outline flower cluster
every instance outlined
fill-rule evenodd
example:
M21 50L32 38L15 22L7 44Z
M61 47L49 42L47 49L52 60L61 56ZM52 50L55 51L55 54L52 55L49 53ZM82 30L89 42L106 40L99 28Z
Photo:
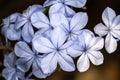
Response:
M116 16L115 12L110 8L108 7L104 10L102 15L102 19L104 23L100 23L95 26L94 31L98 36L95 36L93 32L88 29L84 29L87 24L88 20L88 16L86 12L76 12L75 13L74 8L81 8L86 4L86 0L46 0L42 7L42 5L35 5L29 6L27 10L25 10L22 14L20 13L15 13L11 15L3 20L2 34L5 36L6 42L6 44L9 40L14 41L16 41L15 48L14 46L14 51L8 55L5 55L4 64L6 68L4 69L2 73L6 80L29 80L30 77L31 79L31 75L33 75L38 78L45 78L55 72L58 67L58 66L64 71L70 72L75 70L77 66L78 71L81 72L87 71L90 65L90 61L95 65L99 65L103 63L104 58L101 51L100 51L104 46L104 40L103 36L107 35L105 39L105 48L108 53L113 53L117 48L117 41L119 41L120 35L120 15ZM74 57L75 58L78 57L77 64L75 67ZM25 76L26 72L30 72L31 71L30 75ZM47 9L48 11L48 15L45 14Z

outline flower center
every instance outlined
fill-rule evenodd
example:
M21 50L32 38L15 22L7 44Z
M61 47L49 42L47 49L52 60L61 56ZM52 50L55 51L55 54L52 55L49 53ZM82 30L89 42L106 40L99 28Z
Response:
M56 51L59 52L60 50L61 49L57 48Z
M84 48L83 52L87 52L87 48Z

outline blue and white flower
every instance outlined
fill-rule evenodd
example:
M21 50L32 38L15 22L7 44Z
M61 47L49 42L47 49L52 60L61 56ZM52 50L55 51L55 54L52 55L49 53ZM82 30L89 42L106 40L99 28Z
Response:
M60 13L64 14L64 15L69 17L74 15L75 13L76 12L69 7L68 6L79 8L83 7L86 3L87 0L47 0L47 2L46 0L44 4L45 8L47 6L53 5L50 7L49 14Z
M70 41L66 41L67 38L66 35L63 30L62 31L60 27L58 27L54 29L51 33L50 37L47 37L35 36L32 42L35 49L37 51L44 54L48 54L41 60L41 67L44 73L50 73L55 71L57 67L57 64L59 64L62 69L62 70L70 72L70 71L74 71L75 70L75 66L73 60L68 54L66 50L68 48L72 45L72 42Z
M34 13L38 11L44 11L44 8L41 5L32 5L32 6L28 7L28 9L21 16L18 17L18 19L17 18L16 25L15 26L16 26L16 29L20 29L22 27L22 36L25 41L28 42L28 43L31 42L32 39L34 34L34 30L33 30L33 27L31 23L31 16ZM22 26L23 26L23 27Z
M17 58L15 54L14 53L15 52L10 53L9 55L5 55L4 63L5 69L3 69L2 73L3 77L7 80L20 80L18 79L23 80L25 79L24 76L24 72L23 72L16 67L16 62Z
M13 14L8 17L4 19L3 20L3 26L1 31L4 36L5 36L6 40L8 39L11 40L20 40L21 38L21 29L16 29L15 26L16 28L15 24L17 17L21 15L19 13L15 13Z
M85 27L88 21L88 17L86 13L84 12L80 12L76 13L70 20L66 19L68 18L66 17L62 14L57 13L59 14L55 14L53 15L57 17L53 17L54 23L57 22L55 23L59 25L59 28L60 26L65 33L66 33L68 40L75 40L80 34L79 33L81 30L82 29Z
M50 15L49 14L49 18L42 12L40 11L38 11L34 13L33 14L31 17L31 21L32 25L36 27L36 28L40 30L36 33L38 34L38 32L40 36L42 34L43 36L43 34L48 36L52 31L53 29L61 26L62 24L61 23L65 21L66 23L65 19L61 19L64 17L58 16L63 14L56 15L58 14ZM68 23L67 26L65 27L70 27L68 25L69 25Z
M47 2L46 0L44 4L45 8L47 6L53 5L50 7L49 14L60 13L64 14L66 16L70 17L74 15L75 13L76 12L69 7L67 6L71 6L74 7L79 8L83 7L86 3L86 0L47 0Z
M17 64L16 62L18 69L19 69L24 72L27 72L30 68L32 65L32 71L33 75L34 75L39 78L45 78L51 74L50 72L49 74L43 73L43 72L41 68L41 59L44 58L45 55L38 55L40 54L35 51L36 50L31 50L27 44L25 42L22 41L18 42L15 46L15 54L20 58L17 60Z
M99 36L103 36L107 35L105 39L105 49L106 49L108 53L113 53L117 48L117 39L120 39L120 15L116 16L116 12L115 14L114 10L110 9L112 8L107 7L102 14L102 19L104 23L105 24L101 23L97 24L94 29L95 33L99 35Z
M102 54L99 50L103 48L104 44L104 42L103 38L99 37L95 37L93 33L91 31L87 30L84 30L80 32L81 36L80 34L78 41L75 42L74 45L67 49L67 52L68 50L70 56L75 57L76 57L80 56L77 62L77 67L80 72L84 72L84 71L88 70L88 69L90 65L89 59L94 65L98 65L102 64L104 59Z

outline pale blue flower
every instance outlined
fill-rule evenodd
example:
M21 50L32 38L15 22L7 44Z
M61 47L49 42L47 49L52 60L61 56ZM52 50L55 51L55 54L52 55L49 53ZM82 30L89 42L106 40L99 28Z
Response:
M60 25L60 20L63 20L61 19L60 18L58 15L49 15L49 19L43 12L40 11L38 11L34 13L33 14L31 17L31 21L32 25L38 29L40 30L36 33L38 34L38 33L43 35L43 34L47 36L48 35L51 33L54 28L59 27L60 27L61 23ZM61 15L62 15L62 14L61 13Z
M1 32L1 33L5 36L6 40L8 39L11 40L20 40L21 38L21 30L19 29L15 29L16 26L15 25L16 20L19 15L20 17L20 14L19 13L15 13L11 15L3 20L3 26Z
M44 6L50 6L50 5L62 3L62 4L72 6L78 8L79 8L83 7L86 3L87 0L46 0L44 4Z
M31 42L32 39L34 34L34 30L33 30L33 27L31 23L31 16L34 13L38 11L43 11L44 9L41 5L33 5L28 7L28 9L22 15L18 17L17 21L16 21L16 29L18 29L22 27L22 36L23 38L26 42ZM23 26L23 27L22 26Z
M59 28L60 26L65 33L66 33L68 40L75 40L80 34L79 33L81 30L82 29L85 27L88 21L88 17L86 13L84 12L80 12L76 13L70 20L66 19L68 18L66 17L62 14L57 13L59 14L54 14L55 17L53 17L54 23L57 22L55 23L59 25Z
M16 62L17 58L15 54L14 53L14 52L10 53L9 55L5 55L4 63L5 69L3 69L2 73L3 77L7 80L24 80L24 73L17 68L16 66Z
M27 72L30 68L32 65L32 71L33 75L34 75L39 78L45 78L51 74L47 74L43 73L42 69L41 68L41 59L45 56L43 55L38 55L40 54L35 51L36 50L31 50L27 44L25 42L21 41L17 43L16 42L15 49L15 54L20 58L16 61L18 62L16 63L18 68L22 71L25 72Z
M86 4L86 0L47 0L46 2L45 0L44 6L48 6L52 5L50 8L49 12L50 14L57 13L61 13L65 15L66 16L73 16L75 13L76 12L69 7L67 6L71 6L73 7L80 8L82 7Z
M105 24L101 23L97 24L94 29L95 33L99 35L99 36L103 36L107 35L105 39L105 49L106 49L108 53L113 53L117 48L117 42L116 38L119 39L120 37L120 15L116 16L116 13L114 12L115 11L108 7L103 11L102 15L102 19L104 23Z
M48 54L41 60L41 67L44 73L50 73L55 71L57 67L57 64L59 64L62 69L62 70L70 72L70 71L74 71L75 70L75 66L73 60L68 54L66 50L66 49L72 45L72 42L70 41L66 41L67 38L65 33L62 31L60 27L58 27L54 29L51 33L50 37L46 37L36 36L34 37L32 42L35 49L37 51L44 54Z
M75 57L76 57L80 56L77 62L77 67L80 72L84 72L84 71L88 70L88 69L90 65L89 59L94 65L99 65L103 63L103 56L101 52L99 50L103 48L104 44L104 40L100 37L95 37L93 33L91 31L87 30L84 30L80 32L81 35L79 36L78 41L75 42L74 45L67 49L67 52L68 50L70 56Z

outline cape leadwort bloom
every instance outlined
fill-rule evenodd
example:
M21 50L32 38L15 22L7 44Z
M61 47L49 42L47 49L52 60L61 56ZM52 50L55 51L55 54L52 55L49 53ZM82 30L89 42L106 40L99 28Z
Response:
M49 19L43 12L39 11L38 11L34 13L33 14L31 17L31 22L33 25L34 26L38 29L40 30L36 33L40 32L40 34L49 35L53 29L59 26L60 24L57 22L55 22L59 20L57 18L59 17L55 15L49 15Z
M2 74L6 80L24 80L25 79L24 76L24 72L23 72L16 67L16 62L17 58L14 52L11 52L9 55L5 55L4 63L5 69L3 69Z
M51 74L52 73L47 74L43 73L43 72L41 68L41 59L44 58L45 55L38 55L40 54L35 51L36 50L31 50L27 44L25 42L21 41L17 43L16 42L15 49L15 53L19 58L16 63L18 68L19 69L24 72L27 72L30 68L32 64L32 71L33 75L34 75L39 78L45 78Z
M53 19L56 24L59 24L59 28L60 26L65 33L66 33L68 40L75 40L80 34L79 33L81 30L82 29L85 27L88 21L88 17L86 13L84 12L79 12L75 14L72 18L68 20L67 17L60 13L53 14L55 15L55 18ZM57 20L59 22L56 22Z
M75 11L73 10L69 7L67 6L71 6L74 7L79 8L83 7L86 3L86 0L46 0L44 4L45 8L47 6L53 5L50 7L49 14L60 13L64 14L66 16L71 16L75 14Z
M102 19L104 23L105 24L99 23L101 24L96 25L94 29L95 33L99 35L99 37L95 37L95 36L90 30L84 29L83 29L86 25L88 21L88 18L87 13L83 12L76 12L75 13L74 8L79 8L83 7L86 3L87 0L46 0L43 6L39 5L34 5L30 6L27 10L25 10L23 14L15 13L3 20L3 23L2 34L4 34L5 38L11 40L15 40L19 41L15 44L14 52L10 53L10 54L5 56L4 62L5 68L2 73L6 80L29 80L29 78L33 75L38 78L45 78L50 75L56 70L58 65L59 65L61 69L65 71L70 72L75 70L75 65L73 60L72 57L79 57L77 61L77 69L81 72L87 71L90 65L90 60L94 65L98 65L102 64L104 59L102 54L100 50L102 49L104 45L104 41L101 37L105 35L107 35L106 39L105 40L105 47L108 53L111 53L115 51L117 47L117 40L120 39L120 15L116 16L115 12L110 8L108 7L105 9L102 15ZM47 16L46 17L45 13L48 12ZM29 74L28 76L28 72L32 72Z
M44 11L44 8L41 5L33 5L28 7L28 9L23 14L21 14L21 16L18 17L15 26L16 26L16 29L20 29L22 27L22 36L24 40L27 42L31 42L32 39L34 34L34 30L32 24L31 24L31 16L34 13L38 11ZM22 26L23 26L23 27Z
M119 39L120 37L120 15L116 16L116 12L115 14L114 10L110 9L112 8L107 7L102 14L102 19L104 23L105 24L100 23L97 25L96 25L94 29L95 33L99 35L99 36L103 36L107 35L105 39L105 49L106 49L108 53L113 53L117 48L117 39Z
M8 39L11 40L20 40L21 38L21 29L16 29L15 23L18 16L20 16L20 14L19 13L15 13L11 15L4 19L3 20L3 26L1 31L4 36L5 36L6 40Z
M37 51L44 54L48 54L41 60L41 67L44 73L50 73L55 71L57 67L57 64L59 64L62 69L62 70L67 71L73 71L75 70L75 66L73 60L68 54L66 50L66 49L72 45L72 42L70 41L66 41L66 37L67 38L65 33L62 31L60 27L58 27L54 29L51 33L50 37L47 37L35 36L32 42L35 49Z
M101 52L99 50L103 48L104 44L104 42L103 38L99 37L95 37L93 33L91 31L87 30L84 30L80 32L80 35L78 39L74 44L74 45L68 48L68 50L67 50L70 56L75 57L80 56L77 62L77 67L80 72L84 72L85 71L89 68L90 64L89 60L95 65L99 65L103 63L103 56Z

